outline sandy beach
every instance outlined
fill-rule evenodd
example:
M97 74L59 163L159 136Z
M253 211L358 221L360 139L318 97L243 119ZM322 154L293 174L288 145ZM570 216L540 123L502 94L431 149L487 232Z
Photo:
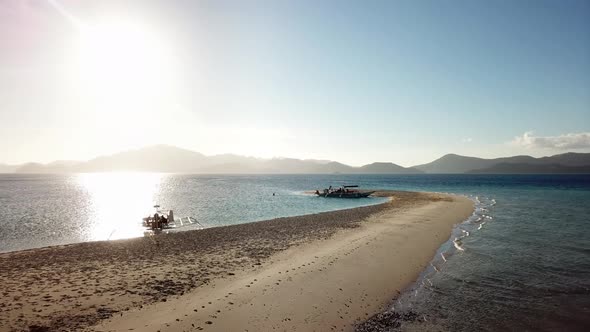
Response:
M380 192L379 195L391 197L391 201L380 205L224 227L116 241L84 243L0 254L0 331L57 331L62 330L137 331L305 331L354 330L356 325L378 312L402 290L413 282L432 258L438 247L448 239L453 226L469 217L473 210L473 203L465 197L440 194L403 192Z

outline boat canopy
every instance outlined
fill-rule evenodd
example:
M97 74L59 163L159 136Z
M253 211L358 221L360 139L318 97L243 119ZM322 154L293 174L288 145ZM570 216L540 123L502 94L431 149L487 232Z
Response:
M353 188L360 187L358 185L344 185L343 188Z

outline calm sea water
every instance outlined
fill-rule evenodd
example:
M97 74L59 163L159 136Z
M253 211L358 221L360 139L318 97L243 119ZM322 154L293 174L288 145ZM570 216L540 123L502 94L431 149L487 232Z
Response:
M374 198L359 200L325 200L303 192L328 183L324 179L305 177L281 176L238 176L176 175L141 173L99 173L71 175L0 175L0 251L8 251L78 242L115 239L143 236L142 219L154 211L153 207L156 203L163 209L173 209L176 217L192 216L206 227L219 226L342 209L385 202L384 198ZM187 226L178 230L189 230L192 226Z
M142 232L139 221L150 212L151 206L155 204L174 209L176 216L193 216L206 226L215 226L332 210L378 203L382 199L350 200L321 199L302 192L324 186L352 183L368 188L449 192L467 195L476 202L477 209L473 216L455 229L450 240L440 248L429 268L424 271L418 281L402 295L392 308L397 311L415 311L420 321L406 324L420 328L434 325L456 331L488 330L539 331L590 330L590 175L406 175L400 176L358 175L209 176L146 174L82 174L78 175L0 175L0 252L76 242L141 236Z

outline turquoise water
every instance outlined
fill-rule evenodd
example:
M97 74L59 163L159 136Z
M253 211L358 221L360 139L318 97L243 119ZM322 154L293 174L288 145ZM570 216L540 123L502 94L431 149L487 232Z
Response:
M367 179L368 185L414 190L426 190L466 194L476 201L477 212L467 221L456 228L450 241L441 248L429 267L412 287L406 290L401 298L392 305L392 309L401 312L413 311L418 313L419 321L411 324L418 328L434 325L443 326L452 331L590 331L590 175L421 175L417 176L391 177Z
M380 199L354 200L321 199L303 192L329 185L359 184L365 188L449 192L467 195L477 203L477 209L474 215L455 229L449 242L442 246L430 265L415 284L407 290L391 308L397 311L413 311L419 315L418 329L424 321L455 331L535 331L590 330L590 175L406 175L402 176L358 175L206 176L143 174L89 174L85 175L0 175L0 251L4 251L75 242L118 238L141 235L137 220L146 215L153 203L174 209L176 216L193 216L207 226L214 226L332 210L377 203Z

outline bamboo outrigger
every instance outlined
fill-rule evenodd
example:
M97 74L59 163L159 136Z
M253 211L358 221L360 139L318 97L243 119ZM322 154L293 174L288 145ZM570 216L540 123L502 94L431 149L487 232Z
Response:
M160 205L154 205L155 212L147 217L143 218L143 226L154 232L158 232L163 230L176 228L189 225L195 225L199 229L206 228L194 218L190 217L175 218L173 210L166 210L160 209Z

